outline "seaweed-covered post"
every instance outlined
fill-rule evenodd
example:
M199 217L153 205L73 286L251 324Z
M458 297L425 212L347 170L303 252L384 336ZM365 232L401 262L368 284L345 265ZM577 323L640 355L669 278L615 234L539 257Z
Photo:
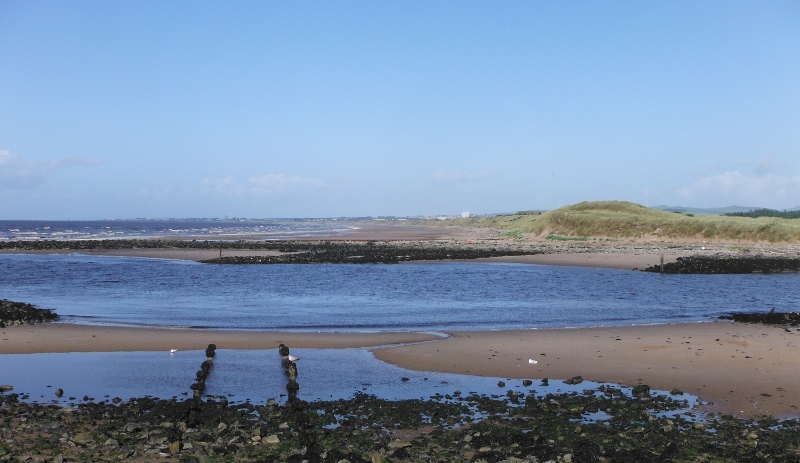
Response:
M288 380L286 387L290 403L297 399L296 395L300 385L296 382L298 374L296 363L290 358L289 352L289 348L282 343L279 346L279 353L281 357L281 363L287 376Z

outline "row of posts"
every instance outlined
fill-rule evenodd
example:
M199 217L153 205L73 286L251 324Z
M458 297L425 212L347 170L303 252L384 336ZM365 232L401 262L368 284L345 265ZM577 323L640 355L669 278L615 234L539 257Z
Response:
M206 386L205 382L210 372L210 370L213 365L213 359L215 356L216 345L212 343L207 346L206 353L206 360L201 365L201 369L196 374L196 382L189 387L193 390L193 399L196 408L199 408L202 399L201 398Z

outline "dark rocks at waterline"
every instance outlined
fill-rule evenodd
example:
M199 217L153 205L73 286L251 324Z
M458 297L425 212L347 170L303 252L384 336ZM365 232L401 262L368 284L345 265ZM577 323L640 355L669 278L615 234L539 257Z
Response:
M338 243L306 244L305 249L281 255L261 256L229 256L201 261L205 263L226 264L290 264L341 263L361 264L380 263L390 264L403 262L433 260L465 260L482 258L536 254L542 252L516 247L460 246L440 246L416 243L401 244L384 242L370 243Z
M546 246L517 243L467 243L428 241L370 241L366 242L350 241L218 241L139 239L121 239L117 240L52 240L0 242L0 250L9 249L26 251L55 250L66 250L85 251L92 250L105 251L125 249L186 249L276 251L284 254L273 256L225 257L204 261L210 263L253 264L288 263L392 263L421 260L466 259L537 254L552 252L555 248Z
M800 312L775 312L774 309L768 312L733 313L729 315L725 315L718 317L721 319L731 320L735 322L745 323L795 327L800 326Z
M800 258L759 256L721 256L698 256L680 257L674 262L648 267L644 271L648 272L674 274L733 274L766 273L795 272L800 271Z
M0 329L6 326L19 325L41 323L54 321L59 319L59 316L51 310L38 308L30 304L5 300L0 300Z
M153 460L170 456L176 461L285 461L338 462L345 459L354 462L387 461L392 463L470 461L549 461L571 462L710 461L729 463L743 461L797 461L797 443L800 439L800 421L767 419L755 421L723 416L709 416L704 426L684 414L666 414L684 409L684 401L656 394L643 400L610 385L584 391L540 396L519 393L511 397L478 395L434 396L427 400L388 401L359 393L347 400L306 402L299 400L280 406L272 400L266 404L238 403L208 399L197 411L186 401L139 398L113 405L106 403L84 403L71 407L19 402L19 395L0 396L0 458L4 461L90 461ZM608 419L596 421L591 417L601 411Z

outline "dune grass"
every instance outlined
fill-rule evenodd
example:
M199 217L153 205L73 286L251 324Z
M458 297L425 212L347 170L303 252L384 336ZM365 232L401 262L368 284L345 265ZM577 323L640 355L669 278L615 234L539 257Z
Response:
M606 237L623 238L692 238L712 240L716 239L773 242L800 242L800 219L756 218L721 216L695 216L663 211L624 201L591 201L563 207L537 215L522 215L518 214L487 217L479 217L446 221L451 225L474 226L497 228L506 232L531 233L540 236L555 236L567 238Z

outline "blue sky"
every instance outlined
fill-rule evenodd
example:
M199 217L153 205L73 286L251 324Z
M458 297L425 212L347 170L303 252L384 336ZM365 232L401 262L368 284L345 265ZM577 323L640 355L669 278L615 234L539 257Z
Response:
M660 204L708 207L735 205L787 208L800 206L800 3L793 1L548 2L380 1L303 2L0 1L0 219L88 219L142 217L312 217L484 213L551 208L586 200L621 199L652 206Z

